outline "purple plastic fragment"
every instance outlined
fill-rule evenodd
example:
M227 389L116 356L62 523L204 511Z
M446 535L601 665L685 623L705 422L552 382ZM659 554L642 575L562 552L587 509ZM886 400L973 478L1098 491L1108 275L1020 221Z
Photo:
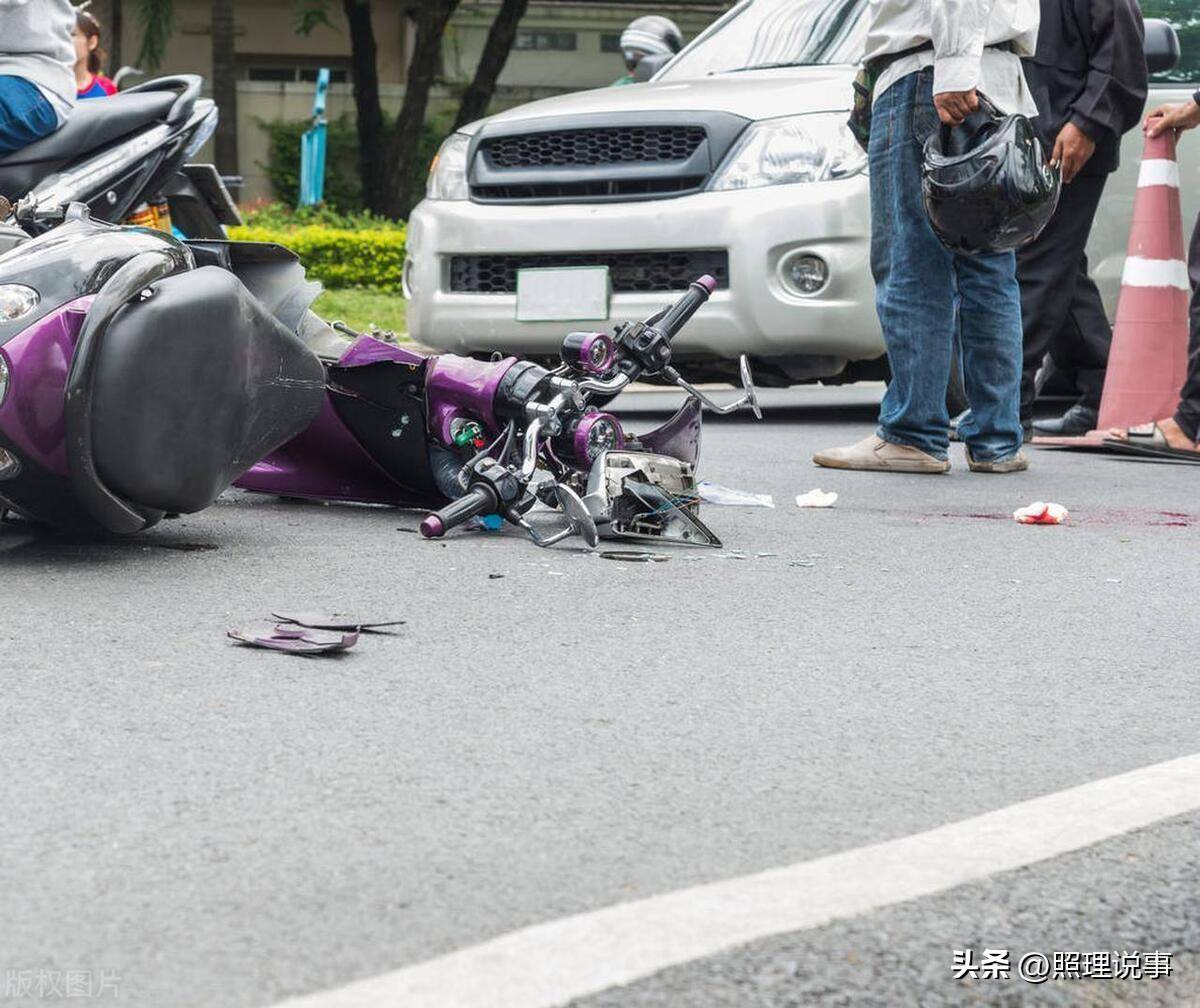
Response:
M304 612L294 613L272 612L272 616L284 623L322 630L345 631L364 631L371 632L383 627L403 625L405 621L401 620L383 621L375 621L363 620L346 613L322 613Z
M231 630L226 634L230 638L251 646L305 655L315 655L339 652L354 646L359 636L357 632L333 634L307 630L297 627L277 627L269 632L246 630Z

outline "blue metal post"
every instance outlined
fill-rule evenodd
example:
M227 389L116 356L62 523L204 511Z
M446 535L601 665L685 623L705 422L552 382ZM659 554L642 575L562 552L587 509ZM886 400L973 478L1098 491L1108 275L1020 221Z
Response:
M318 73L313 106L313 125L301 137L301 170L299 202L301 206L313 205L322 201L324 188L326 157L327 122L325 114L327 92L330 80L329 68L321 68Z

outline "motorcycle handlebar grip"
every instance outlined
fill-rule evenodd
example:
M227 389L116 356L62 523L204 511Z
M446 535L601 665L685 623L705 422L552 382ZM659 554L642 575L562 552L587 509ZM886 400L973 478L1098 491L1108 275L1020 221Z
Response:
M437 538L473 517L497 511L499 507L499 502L494 492L486 485L476 485L464 495L441 509L427 516L420 524L420 534L426 538Z
M712 276L704 275L690 284L687 292L672 306L655 327L669 340L688 322L695 313L709 298L716 288L717 282Z

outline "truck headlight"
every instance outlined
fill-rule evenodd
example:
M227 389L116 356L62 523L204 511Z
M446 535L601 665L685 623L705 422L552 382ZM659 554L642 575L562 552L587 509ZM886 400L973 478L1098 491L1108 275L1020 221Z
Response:
M813 182L844 178L860 173L866 167L867 159L847 127L844 114L821 113L792 116L763 121L750 126L739 139L713 177L708 188L716 192L792 183Z
M454 133L443 142L431 165L427 181L426 197L432 200L468 200L467 171L467 157L470 139L466 134Z

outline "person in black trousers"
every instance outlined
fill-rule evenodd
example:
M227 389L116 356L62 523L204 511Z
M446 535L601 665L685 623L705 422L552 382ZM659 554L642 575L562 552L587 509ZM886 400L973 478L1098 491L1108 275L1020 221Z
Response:
M1113 437L1133 443L1165 457L1193 457L1200 462L1200 217L1198 217L1191 240L1188 267L1193 292L1190 307L1190 331L1188 369L1177 409L1172 417L1162 418L1151 425L1148 433L1116 430L1109 432ZM1196 91L1191 101L1176 105L1164 105L1151 112L1144 123L1147 136L1155 137L1170 129L1179 132L1200 126L1200 91Z
M1041 0L1041 24L1035 56L1025 62L1026 76L1040 112L1033 123L1062 172L1064 184L1059 208L1039 238L1018 254L1024 337L1021 419L1027 432L1033 420L1035 377L1048 351L1056 366L1073 377L1082 398L1062 417L1032 425L1039 434L1081 435L1095 428L1112 332L1096 286L1089 276L1085 247L1109 174L1118 167L1121 136L1139 122L1148 91L1142 14L1135 0Z

